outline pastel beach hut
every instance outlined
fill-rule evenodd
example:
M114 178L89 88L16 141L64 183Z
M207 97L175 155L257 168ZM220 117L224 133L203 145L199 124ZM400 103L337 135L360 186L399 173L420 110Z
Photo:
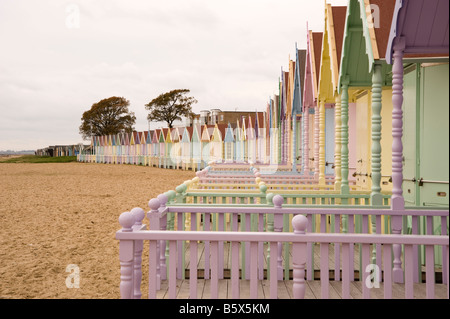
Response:
M209 130L208 124L204 124L202 127L201 140L201 154L202 168L207 166L208 163L210 159L210 146L211 138L210 131L211 133L213 132Z
M229 122L225 132L224 143L224 161L228 163L231 163L235 161L236 157L236 141L233 128L232 127L230 123Z
M192 140L193 127L185 127L183 133L180 143L181 149L181 161L182 169L186 170L189 168L193 169L192 168L192 147L191 138Z
M159 165L159 161L160 155L159 157L160 152L159 141L159 130L155 129L156 130L151 131L152 144L151 161L151 166L157 166Z
M117 164L121 164L123 163L123 159L122 157L124 150L123 133L120 133L116 134L116 162Z
M160 168L165 168L165 153L166 155L165 139L164 129L163 128L156 130L158 131L158 135L159 153L159 164L158 164Z
M145 165L145 158L147 153L146 150L146 136L145 132L138 132L139 139L139 143L137 147L139 150L137 158L137 165Z
M394 16L390 31L386 52L386 62L393 65L392 73L396 80L393 84L393 132L395 145L392 149L392 160L396 165L393 169L393 196L399 197L402 188L405 204L416 206L448 206L449 156L449 124L448 119L449 107L449 66L448 62L449 52L449 1L432 1L410 0L408 1L395 1ZM421 28L411 28L417 24ZM398 121L403 114L403 122Z
M338 85L340 63L347 7L341 6L332 6L326 3L325 8L325 24L322 42L321 64L319 76L318 89L319 125L319 184L325 184L325 175L335 175L335 188L340 191L341 175L340 169L341 149L341 120L340 116L341 112L341 107L340 96L337 89Z
M107 137L108 136L101 136L100 139L100 163L105 163L106 157L107 138Z
M96 145L96 150L95 154L96 156L96 163L100 163L101 161L102 143L102 138L101 136L97 136L95 137Z
M92 146L94 150L92 158L93 158L93 162L96 163L98 162L97 158L98 154L98 136L93 136L92 139Z
M158 148L158 164L157 164L160 168L164 167L165 148L165 144L164 139L165 141L164 133L163 129L157 129L156 132L156 136L158 140L157 146Z
M171 129L167 128L163 128L164 138L164 145L165 149L164 160L164 167L167 168L171 168L172 164L171 157L170 158L172 146L172 138Z
M140 137L138 133L139 132L133 131L130 135L130 164L137 164L140 153Z
M238 162L243 162L244 160L244 140L242 135L243 135L241 127L240 122L238 119L236 122L236 127L234 128L235 146L235 161Z
M298 50L296 44L296 57L293 79L292 108L292 153L291 157L292 167L292 171L296 173L298 172L298 167L300 164L300 170L302 170L302 165L301 159L302 155L302 129L301 125L302 117L302 95L304 82L305 72L306 54L306 50Z
M210 152L210 161L222 161L224 157L224 144L223 140L225 136L225 131L228 125L224 124L219 124L215 123L213 131L211 135Z
M193 166L194 168L195 166L198 171L202 169L202 151L201 132L201 125L196 121L194 121L192 135L191 139L192 151L192 156Z
M304 86L302 111L303 145L303 152L302 157L303 171L305 175L315 175L318 179L318 153L315 152L315 145L318 145L318 129L316 132L316 115L318 115L317 105L318 85L318 76L320 72L320 59L323 33L319 32L314 32L308 29L307 34L307 41L306 58Z
M241 146L242 158L244 162L248 162L249 160L249 154L248 145L249 147L248 140L248 133L249 133L247 129L248 124L247 123L248 121L246 116L243 116L242 118L241 133L240 137L241 139Z
M286 165L288 159L287 148L289 132L288 122L287 118L289 117L288 113L288 105L287 101L288 99L287 95L288 93L289 73L282 70L279 84L279 92L280 96L279 105L279 109L278 116L279 114L278 125L280 134L278 148L279 146L279 164Z
M170 154L171 161L173 165L173 168L180 168L181 164L181 144L182 134L184 130L184 128L180 127L176 127L171 130L171 140L172 142Z
M142 165L145 166L146 164L147 146L146 148L147 144L146 132L145 131L143 132L138 132L139 138L139 145L137 146L139 150L139 152L137 162L138 165Z
M151 130L149 130L145 132L145 139L146 143L145 147L146 151L145 164L147 166L151 166L152 150L152 135L153 135Z
M271 143L270 145L271 139L271 116L272 118L271 109L271 102L270 100L267 104L265 115L265 164L271 164Z
M432 1L410 0L408 1L395 1L394 13L386 49L386 62L392 65L393 81L392 142L392 207L401 209L407 206L427 207L432 206L442 209L448 209L449 173L449 89L449 1ZM420 217L415 219L408 217L408 225L413 233L428 234L448 234L449 221L438 217ZM443 283L448 283L448 270L446 260L448 260L448 250L434 248L434 264L442 265ZM423 247L414 250L414 260L420 258L423 265L430 257ZM414 282L420 282L419 269L414 268ZM401 223L397 220L395 232L401 232ZM395 279L401 283L403 279L400 273Z
M278 126L279 119L278 114L279 96L275 95L269 100L269 133L270 155L270 164L275 165L279 163L279 154L278 156L280 150L279 145L279 124Z
M116 138L117 140L117 134L113 134L112 136L111 134L111 142L112 146L111 155L112 158L111 161L112 164L117 164L117 143Z
M250 115L244 119L245 134L246 138L247 145L246 150L247 148L247 157L248 161L253 161L251 162L256 163L256 158L257 154L256 147L256 135L253 120L254 122L254 118Z
M255 160L256 158L255 163L264 163L265 161L265 144L266 140L265 129L265 112L255 112L255 121L254 125L255 137L255 141L256 145L255 146L256 153Z
M125 164L129 164L130 163L129 159L130 160L129 156L130 148L129 141L130 143L129 134L128 132L124 132L122 135L122 142L123 148L122 146L123 152L122 156L123 160L124 165Z

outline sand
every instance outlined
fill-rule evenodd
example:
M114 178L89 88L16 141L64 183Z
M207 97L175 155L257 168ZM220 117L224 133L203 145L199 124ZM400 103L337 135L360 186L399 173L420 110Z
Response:
M118 242L115 238L115 232L120 229L118 218L122 212L128 211L135 207L140 207L148 211L148 201L159 194L174 188L186 180L192 179L196 175L191 171L167 170L140 166L75 163L41 164L12 164L0 163L0 298L27 299L93 298L100 299L120 298L119 286L120 274ZM66 271L68 265L77 265L79 272L79 288L67 288L66 281L72 286L75 282L70 276L74 274L73 270Z

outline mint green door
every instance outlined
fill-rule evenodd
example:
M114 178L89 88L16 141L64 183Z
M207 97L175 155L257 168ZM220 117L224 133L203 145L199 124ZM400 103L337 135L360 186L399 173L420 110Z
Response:
M449 64L430 66L422 68L421 81L422 81L421 108L421 127L420 178L423 182L419 183L420 193L420 204L424 206L449 206L448 184L449 178Z
M449 179L449 64L440 65L428 66L421 68L421 88L420 97L421 101L420 114L420 165L419 163L420 176L418 186L420 193L420 206L449 206L449 187L448 183ZM433 234L441 234L441 217L434 217L432 226ZM435 264L442 265L442 251L435 246ZM426 233L425 224L425 219L422 222L422 233ZM448 218L447 220L446 233L448 233Z

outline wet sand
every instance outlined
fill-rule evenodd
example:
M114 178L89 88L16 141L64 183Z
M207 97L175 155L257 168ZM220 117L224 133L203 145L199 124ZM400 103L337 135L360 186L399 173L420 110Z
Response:
M139 206L148 212L148 200L177 186L187 180L192 179L196 175L191 171L168 170L130 165L116 165L73 163L41 164L12 164L0 163L0 298L41 298L45 299L66 298L119 298L120 267L118 253L118 242L115 238L115 232L120 229L118 218L121 213ZM66 280L73 272L66 272L67 265L78 265L80 273L80 288L67 288ZM74 284L73 280L69 278L67 283Z

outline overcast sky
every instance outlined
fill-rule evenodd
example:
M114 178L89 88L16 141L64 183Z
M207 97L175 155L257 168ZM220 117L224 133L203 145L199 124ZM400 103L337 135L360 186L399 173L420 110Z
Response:
M72 1L52 0L0 0L0 150L36 149L59 144L76 144L82 141L79 131L82 113L102 99L121 95L130 101L130 109L137 117L135 128L140 131L148 129L147 114L144 105L160 94L175 89L187 88L198 101L193 108L195 112L208 109L263 111L269 98L277 89L277 81L283 66L287 70L289 57L295 60L295 42L300 50L306 47L306 23L313 31L323 31L324 0L139 0L76 0ZM347 0L327 0L334 5L347 5Z

